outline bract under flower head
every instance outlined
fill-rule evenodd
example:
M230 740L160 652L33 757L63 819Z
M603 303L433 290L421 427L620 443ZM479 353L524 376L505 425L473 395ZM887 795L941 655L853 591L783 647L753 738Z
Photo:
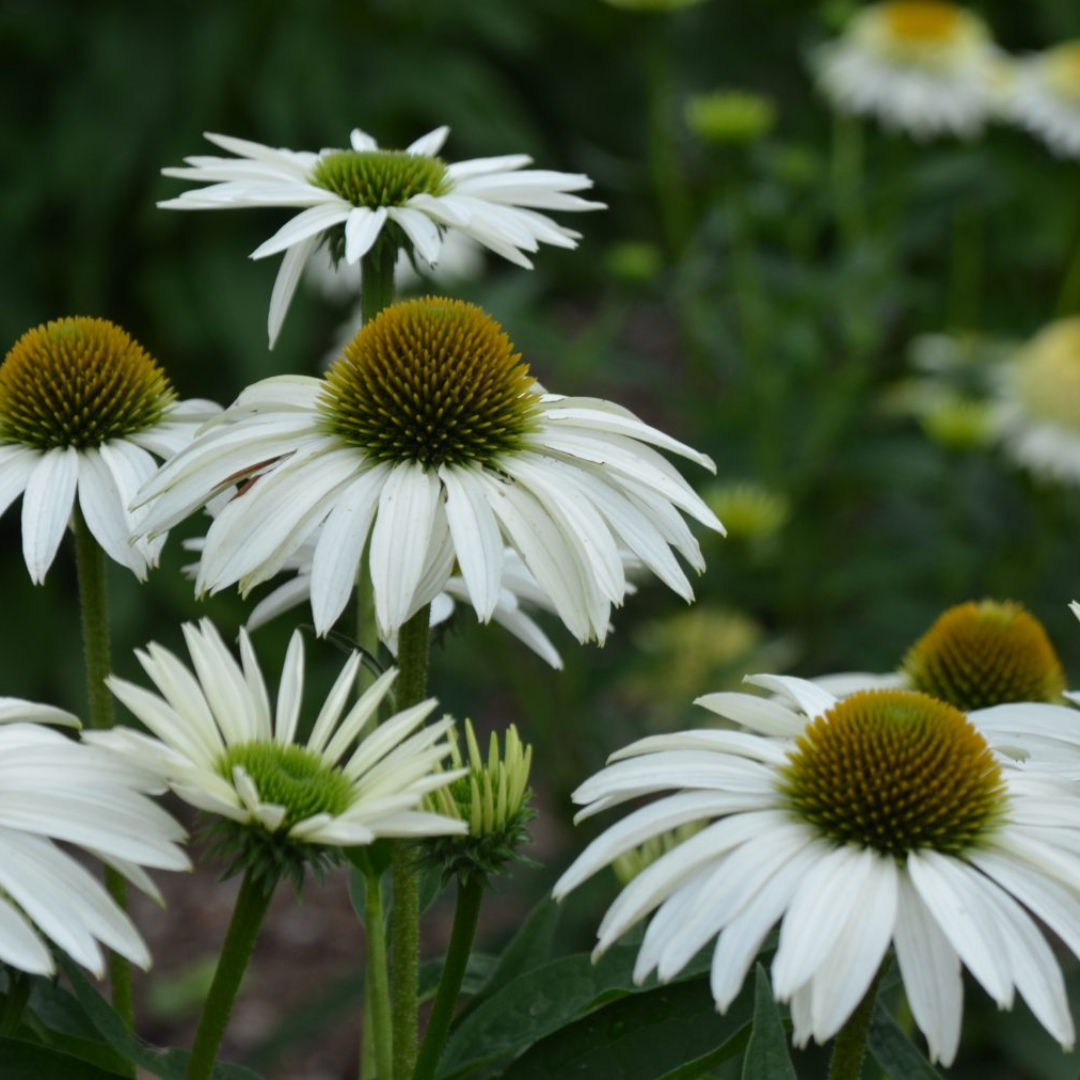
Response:
M213 825L222 851L232 859L231 870L243 870L274 881L282 872L300 883L306 864L318 869L343 846L367 845L380 837L412 837L464 832L461 824L419 809L425 794L456 779L457 773L434 771L452 748L442 739L453 723L447 719L421 727L436 705L431 699L393 716L368 735L363 733L395 680L396 670L388 671L346 711L360 662L359 653L350 657L314 721L306 744L296 743L303 693L303 647L299 631L292 636L274 709L247 634L241 631L239 665L208 620L198 626L183 627L194 670L190 671L175 655L153 643L135 655L158 690L157 694L114 676L107 681L111 690L152 732L151 737L118 728L89 737L161 776L181 798L220 820Z
M981 716L1025 706L1005 706L968 716L913 691L861 692L842 703L810 681L759 675L748 680L778 695L774 700L739 693L711 693L697 702L742 729L692 731L643 739L612 756L611 764L575 791L581 818L643 796L665 794L629 814L590 844L554 887L558 899L629 850L693 821L704 826L638 874L613 903L600 924L598 954L651 913L635 968L634 980L674 978L700 949L715 938L710 987L721 1011L728 1009L771 929L780 923L779 945L772 964L772 987L779 1000L790 1000L796 1045L831 1039L858 1006L891 947L896 954L912 1014L929 1043L931 1058L949 1064L956 1055L962 1019L964 965L1001 1008L1011 1007L1017 989L1045 1028L1062 1044L1071 1045L1074 1034L1059 964L1032 916L1043 921L1080 956L1080 859L1070 838L1080 810L1073 787L1035 769L1022 770L991 753L994 740L981 734Z
M275 575L306 541L318 534L312 563L311 596L317 630L325 634L345 607L366 548L381 637L392 638L404 622L443 589L457 564L479 619L487 622L499 601L507 546L516 551L555 611L579 640L606 637L611 611L627 595L626 550L687 600L693 592L670 548L701 570L700 550L679 511L721 532L720 522L653 446L690 458L711 469L712 461L606 401L545 394L528 378L497 324L472 306L433 298L387 308L368 328L329 379L269 379L246 390L222 419L142 490L137 504L152 502L146 527L151 534L174 524L239 482L251 479L214 519L205 541L196 589L211 592L238 582L245 591Z
M1001 64L985 24L968 10L937 0L891 0L861 8L842 37L819 51L818 82L837 109L849 113L870 115L919 139L946 133L968 138L978 135L995 106Z
M220 409L208 401L179 401L162 369L127 332L104 319L76 317L52 321L28 331L13 345L0 368L0 515L22 494L22 547L31 580L41 584L52 562L77 505L94 537L111 559L132 570L141 581L157 560L164 540L129 542L141 515L127 509L136 489L156 471L155 457L168 458L189 442L195 428Z
M251 255L257 259L285 252L271 299L268 326L271 348L276 340L304 265L320 243L326 242L335 258L354 265L380 243L411 250L419 260L432 266L438 262L447 231L457 230L516 265L532 268L527 254L538 250L541 243L573 249L580 234L562 226L540 211L585 211L604 207L571 193L592 187L588 176L525 168L532 159L516 154L447 164L438 156L450 129L441 126L399 151L380 149L372 137L357 129L351 133L351 149L329 149L317 153L285 151L222 135L206 134L207 139L236 157L195 156L187 159L187 167L164 169L166 175L208 184L158 205L170 209L217 209L269 206L305 208Z

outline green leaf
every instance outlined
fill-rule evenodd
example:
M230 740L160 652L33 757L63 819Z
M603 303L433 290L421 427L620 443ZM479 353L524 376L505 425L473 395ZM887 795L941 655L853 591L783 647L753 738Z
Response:
M8 1038L0 1038L0 1075L7 1080L115 1080L123 1074L88 1063L70 1055L45 1047Z
M940 1075L901 1029L880 1001L874 1009L869 1036L869 1049L875 1060L888 1075L906 1080L941 1080Z
M178 1049L160 1049L149 1046L130 1032L121 1019L85 976L79 966L66 958L61 958L61 964L71 984L76 998L92 1024L108 1045L125 1058L164 1080L183 1080L190 1051ZM228 1064L216 1064L212 1074L213 1080L261 1080L258 1074L244 1067Z
M559 907L550 896L545 896L529 913L516 934L507 945L487 979L459 1015L458 1023L478 1006L499 992L514 978L538 967L548 959L559 915Z
M759 962L755 972L754 1009L752 1032L743 1062L742 1080L796 1080L796 1074L790 1059L786 1032L773 997L768 977L763 967Z
M483 953L473 953L469 957L461 988L461 995L472 996L487 982L497 961L496 957ZM441 977L444 965L444 957L421 964L419 975L419 1000L421 1005L434 997Z
M536 1043L502 1073L504 1080L544 1080L549 1077L572 1075L583 1080L652 1080L683 1068L689 1060L700 1061L703 1055L715 1056L717 1051L728 1046L748 1024L751 1013L749 990L744 992L724 1017L718 1014L706 979L699 978L624 997Z
M594 965L587 953L562 957L514 977L463 1019L448 1039L439 1074L441 1078L453 1076L522 1049L608 1003L632 993L640 993L655 986L655 982L643 987L636 986L631 978L638 946L621 944L612 948ZM706 950L684 969L684 979L708 970L709 958Z

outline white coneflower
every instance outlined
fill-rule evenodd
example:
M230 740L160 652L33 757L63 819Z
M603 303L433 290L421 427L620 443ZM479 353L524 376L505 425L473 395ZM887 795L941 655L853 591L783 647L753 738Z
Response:
M698 701L744 730L703 730L647 738L625 749L574 794L584 817L639 797L675 791L636 810L589 845L555 887L558 898L636 846L691 821L705 826L632 879L599 926L599 953L652 912L634 971L639 982L656 970L661 980L672 979L705 944L716 938L710 986L721 1011L729 1007L772 927L780 922L779 945L772 964L772 985L778 999L790 1001L796 1044L828 1040L839 1031L871 986L890 948L894 949L914 1019L927 1038L932 1059L951 1063L961 1034L964 966L1002 1009L1011 1007L1018 990L1042 1025L1064 1046L1075 1037L1058 962L1032 915L1045 923L1080 956L1080 863L1074 838L1080 821L1080 805L1071 786L1039 771L1026 772L995 755L975 718L922 693L899 690L861 691L840 703L814 683L762 675L749 680L781 696L781 701L734 693L711 694Z
M77 317L52 321L29 331L10 349L0 369L0 515L22 494L22 547L26 565L33 583L41 583L52 563L77 504L93 536L111 559L133 571L141 581L156 562L164 540L129 542L143 514L127 507L138 488L156 472L156 457L169 458L189 443L199 425L220 409L211 402L195 400L179 402L163 370L125 331L103 319Z
M1071 484L1080 483L1080 317L1070 317L1053 322L1043 329L1006 364L1000 374L994 422L1006 452L1018 463L1039 476Z
M671 548L702 570L701 552L680 511L721 532L720 522L653 445L713 468L710 460L605 400L542 394L498 324L473 305L430 297L394 305L369 322L324 379L293 377L264 380L245 391L223 418L154 478L139 495L139 505L151 503L143 527L152 534L172 526L242 479L252 479L221 511L207 533L196 588L212 592L238 582L245 590L273 577L317 530L310 589L315 626L324 634L345 608L366 546L380 635L386 640L445 587L457 564L479 619L488 621L500 600L507 544L515 549L563 622L579 640L606 637L611 610L626 596L625 549L687 600L693 591Z
M1017 62L1006 100L1006 113L1020 125L1042 139L1056 155L1075 158L1080 157L1080 41L1071 41L1056 46L1040 54Z
M236 867L263 873L286 872L298 879L306 862L318 864L326 849L370 844L380 837L432 836L463 832L461 824L420 809L423 796L459 775L435 770L452 748L443 738L453 723L448 718L423 728L437 702L429 699L390 718L366 736L364 730L392 686L397 671L386 672L346 711L360 664L359 653L350 657L314 721L307 743L296 742L302 701L304 658L300 633L292 636L274 709L247 633L241 632L238 664L212 624L206 620L183 628L194 673L171 652L153 643L135 654L159 693L113 676L107 682L113 693L153 734L148 736L126 729L89 733L87 739L112 749L162 777L180 797L201 810L224 819L223 836Z
M78 962L102 978L105 963L99 943L146 969L151 957L138 931L90 871L56 843L79 847L113 867L143 890L161 899L142 867L178 870L189 868L188 860L176 844L186 836L180 826L144 793L157 785L156 775L105 750L78 743L41 725L52 724L79 727L79 720L61 710L12 698L0 699L0 961L30 974L51 975L57 970L46 940L50 940Z
M196 156L187 159L188 167L164 169L164 175L209 184L157 205L168 209L195 210L277 206L303 209L251 255L257 259L285 253L272 294L268 324L271 347L276 339L303 268L320 242L328 241L336 259L355 265L386 235L396 247L409 246L424 263L437 264L447 230L458 230L500 256L528 269L532 265L527 256L544 243L566 248L575 248L579 234L562 226L540 211L579 211L604 208L571 193L592 187L592 181L584 175L525 168L532 160L522 153L446 164L438 155L450 130L441 126L409 145L404 151L380 149L373 138L356 128L351 134L350 148L298 153L208 132L205 138L236 157Z
M978 135L995 108L1000 61L986 25L970 11L938 0L891 0L862 8L839 39L821 48L817 57L817 73L820 85L835 107L843 112L875 116L888 127L899 129L919 139L946 133L968 138Z

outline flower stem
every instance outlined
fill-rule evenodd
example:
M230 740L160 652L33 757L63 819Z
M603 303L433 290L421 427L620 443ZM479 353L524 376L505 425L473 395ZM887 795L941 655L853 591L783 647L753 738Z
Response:
M439 984L417 1060L413 1080L433 1080L451 1023L466 970L477 926L485 888L483 875L471 874L459 878L454 922Z
M90 531L80 508L76 503L73 515L85 669L87 682L88 716L90 728L107 729L113 727L115 721L112 698L105 681L111 670L106 555ZM108 961L113 1008L130 1030L134 1023L134 1008L131 965L127 959L110 950ZM105 867L105 881L108 892L121 910L126 910L126 884L124 879L113 867Z
M11 1036L17 1031L31 992L32 984L30 977L24 972L9 966L7 970L8 980L8 989L3 1005L0 1009L0 1038Z
M871 983L861 1002L845 1023L836 1038L828 1072L828 1080L859 1080L866 1052L871 1021L881 975L880 970Z
M391 940L393 953L393 1051L395 1080L409 1080L413 1073L417 1054L419 966L419 899L418 880L412 853L404 841L394 841L392 860L393 904L391 916ZM402 626L399 634L396 709L401 711L423 700L426 692L429 634L429 606L425 605Z
M385 926L380 875L372 871L365 874L365 922L367 937L367 976L365 990L366 1015L370 1024L365 1030L365 1051L370 1046L374 1047L375 1075L380 1080L392 1077L392 1042L393 1038L387 964Z
M397 257L397 248L395 244L381 238L361 261L361 294L362 320L365 325L394 300L394 274Z
M644 67L646 80L647 125L646 129L648 160L661 223L669 255L676 261L686 242L688 209L680 149L676 135L679 130L673 116L676 94L673 77L674 33L673 21L660 15L656 20L644 20L646 30Z
M835 111L834 116L832 150L833 189L835 201L834 208L838 225L848 245L855 246L863 239L866 231L865 211L863 203L863 175L864 155L861 123L857 118Z
M227 1026L232 1007L254 947L255 942L272 897L276 881L260 881L248 870L243 879L227 935L220 954L214 978L204 1005L184 1080L208 1080L212 1074L217 1051Z

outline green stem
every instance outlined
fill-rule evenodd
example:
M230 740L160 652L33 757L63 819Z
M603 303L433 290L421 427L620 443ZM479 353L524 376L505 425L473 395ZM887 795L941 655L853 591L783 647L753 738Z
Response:
M382 898L381 877L372 870L364 874L365 888L365 922L367 937L367 974L365 990L365 1010L367 1021L361 1067L363 1076L363 1058L369 1057L368 1049L372 1046L375 1065L375 1076L380 1080L393 1076L392 1029L386 948L385 923Z
M276 881L258 881L249 870L244 876L227 935L220 954L214 978L204 1005L184 1080L208 1080L212 1074L217 1051L227 1026L232 1007L253 950L258 933L271 901Z
M949 323L955 331L972 331L978 327L982 280L983 216L978 207L960 206L955 210L952 225L952 236L950 266L950 302Z
M838 112L834 112L832 155L833 187L835 201L835 214L840 230L849 246L855 246L863 239L866 231L865 210L863 204L863 149L862 128L858 119Z
M1056 316L1061 317L1075 314L1080 307L1080 240L1073 244L1073 249L1065 271L1056 304Z
M90 727L96 729L110 729L115 721L112 696L105 681L111 670L108 603L107 560L105 553L92 534L77 503L73 515L85 669L87 682L88 718ZM131 1030L134 1024L134 1007L131 963L125 958L110 950L108 961L113 1008ZM126 910L126 882L114 868L106 867L105 882L108 891L121 910Z
M866 1052L871 1021L881 975L879 970L861 1002L845 1023L836 1038L828 1072L828 1080L859 1080Z
M393 1036L394 1080L408 1080L412 1075L416 1060L418 1027L419 953L419 889L413 854L404 841L395 841L392 856L393 903L391 917L391 940L393 952ZM430 608L425 605L401 627L398 643L398 669L396 705L399 711L423 701L426 693Z
M361 300L363 325L367 323L394 301L394 274L398 251L397 246L385 238L381 238L361 261Z
M439 984L413 1075L413 1080L433 1080L457 1004L479 918L485 887L484 877L473 874L458 879L457 901L452 931Z
M27 974L13 967L7 967L8 989L3 1005L0 1009L0 1037L9 1037L17 1031L32 989L32 981Z
M669 255L676 261L682 251L687 234L688 202L676 133L680 130L673 117L675 94L672 75L673 35L672 21L661 15L656 21L649 20L646 26L646 77L648 158L662 227Z

